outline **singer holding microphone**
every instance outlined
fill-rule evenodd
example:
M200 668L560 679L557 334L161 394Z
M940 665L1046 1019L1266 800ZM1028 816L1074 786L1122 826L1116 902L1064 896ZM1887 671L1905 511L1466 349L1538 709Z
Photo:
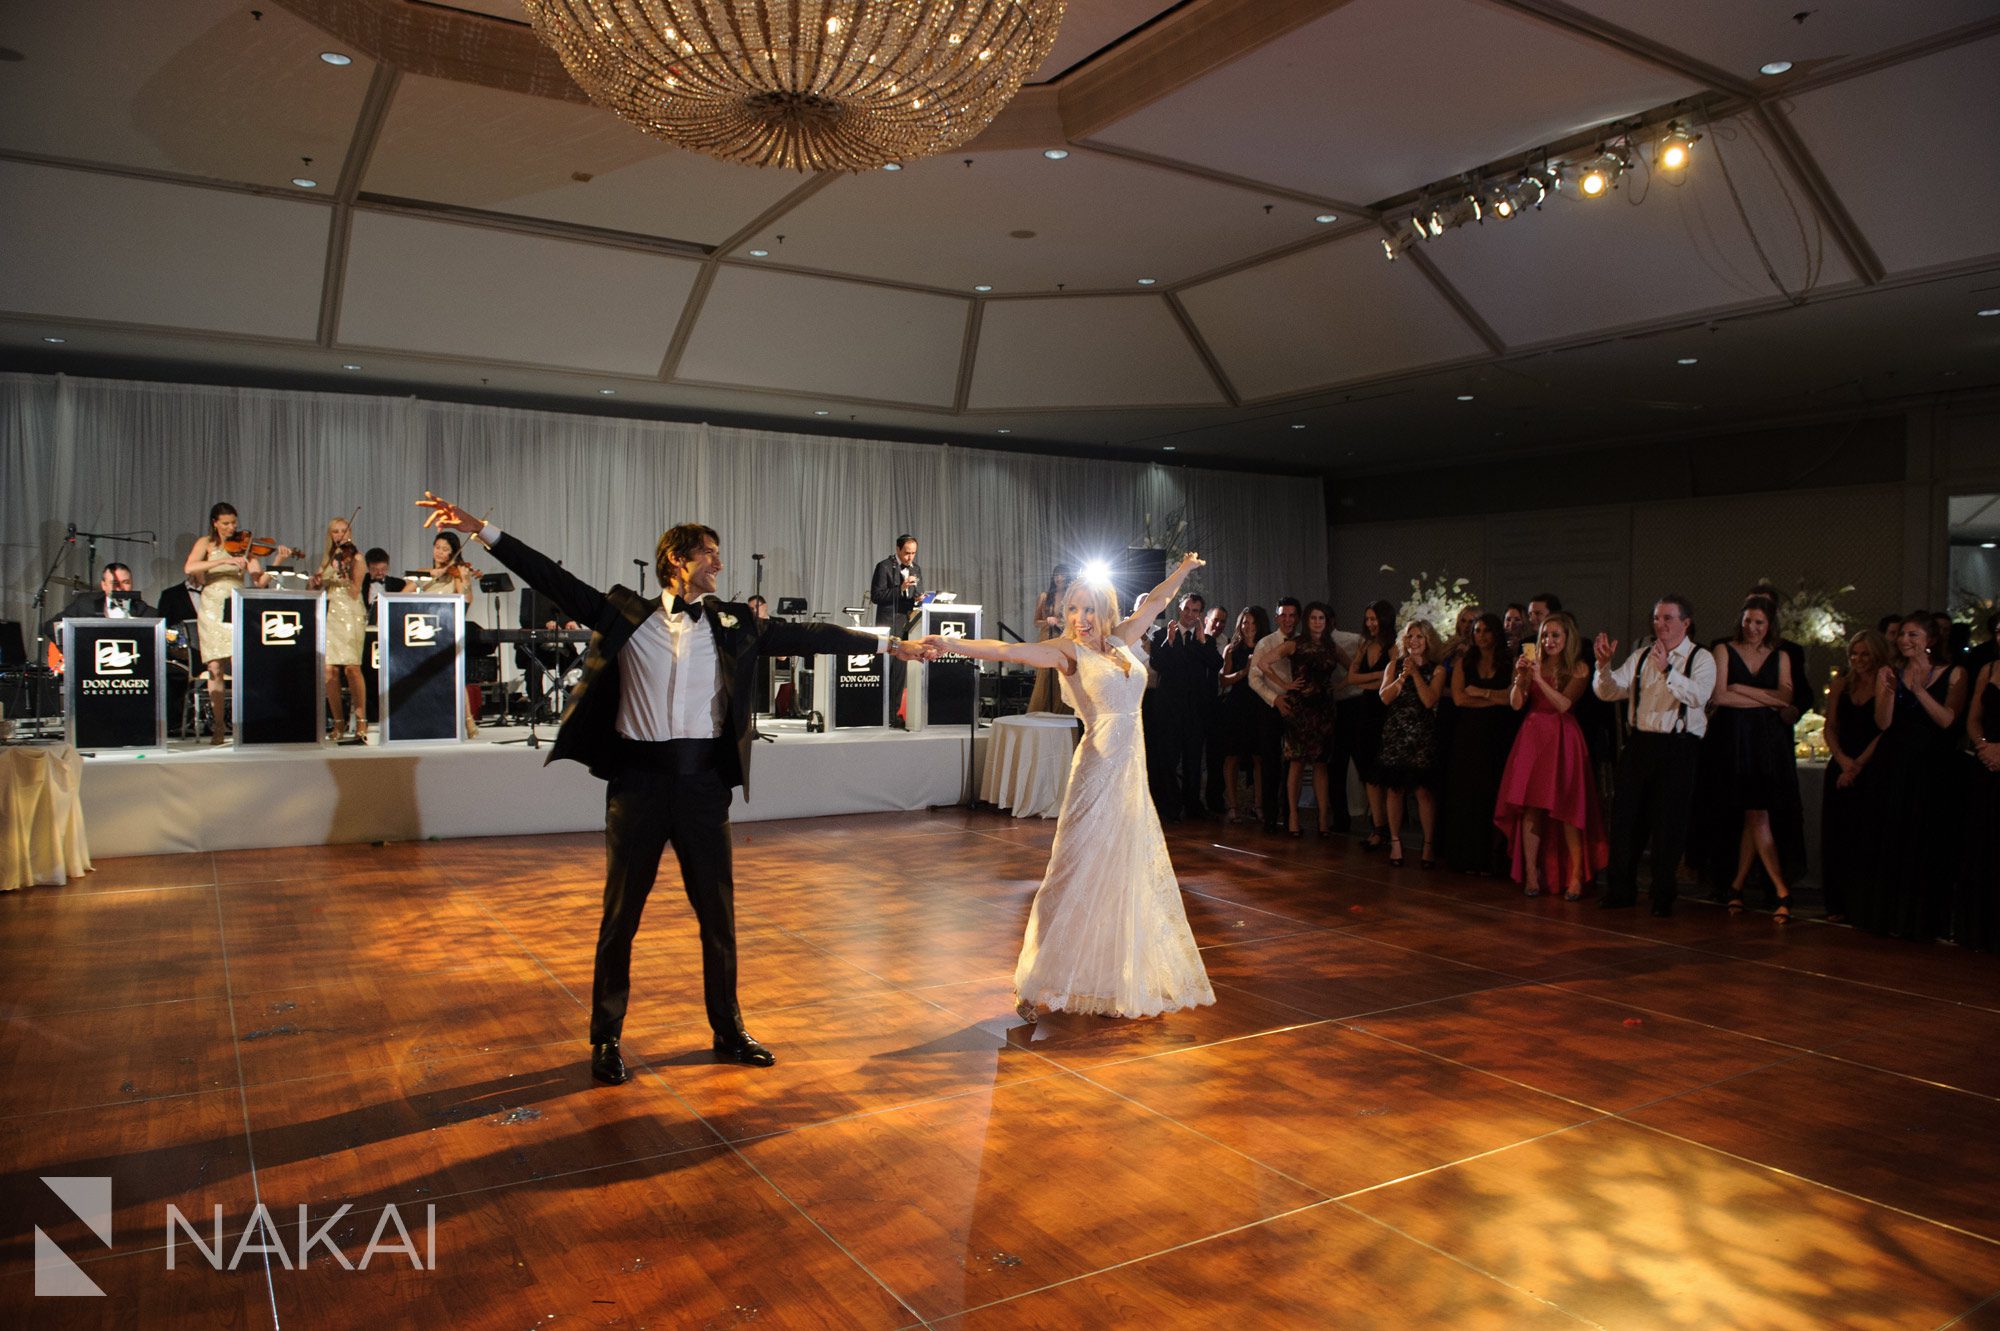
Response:
M906 533L897 537L894 554L878 563L871 578L870 600L876 607L876 625L888 627L890 638L906 638L913 624L921 595L922 571L916 560L918 542L915 536ZM890 666L890 684L894 714L893 724L899 729L905 726L904 697L907 669L902 659L892 659Z

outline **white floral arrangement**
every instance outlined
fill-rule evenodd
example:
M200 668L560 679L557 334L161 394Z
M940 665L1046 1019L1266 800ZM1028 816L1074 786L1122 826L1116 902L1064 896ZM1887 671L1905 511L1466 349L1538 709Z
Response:
M1846 619L1835 603L1838 598L1852 593L1856 589L1851 584L1830 591L1801 579L1796 590L1779 605L1780 630L1783 636L1802 644L1836 647L1844 645L1850 633Z
M1464 577L1453 579L1448 572L1442 571L1434 578L1427 570L1410 580L1410 593L1397 611L1397 635L1417 620L1428 620L1441 639L1449 640L1456 625L1458 616L1465 608L1481 604ZM1394 567L1384 564L1379 571L1394 572Z
M1824 735L1825 717L1817 712L1804 711L1794 727L1794 747L1796 758L1824 760L1830 756L1830 750Z

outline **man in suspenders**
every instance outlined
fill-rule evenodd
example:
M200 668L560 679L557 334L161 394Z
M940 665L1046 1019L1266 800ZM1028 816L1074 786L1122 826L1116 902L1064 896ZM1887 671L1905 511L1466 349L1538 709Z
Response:
M1692 806L1701 740L1706 728L1706 706L1715 686L1714 658L1691 641L1691 605L1684 596L1668 595L1657 601L1652 612L1653 640L1637 648L1620 667L1612 668L1619 644L1600 632L1595 641L1594 694L1607 701L1628 700L1631 733L1618 767L1612 826L1608 888L1599 906L1613 908L1636 905L1639 855L1651 845L1651 914L1671 916L1676 895L1676 880Z

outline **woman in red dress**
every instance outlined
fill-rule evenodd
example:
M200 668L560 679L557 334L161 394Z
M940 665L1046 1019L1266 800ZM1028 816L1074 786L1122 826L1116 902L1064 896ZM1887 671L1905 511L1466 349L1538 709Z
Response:
M1530 898L1561 885L1565 901L1581 899L1583 883L1608 864L1609 846L1598 803L1588 745L1572 708L1589 683L1590 669L1579 660L1581 641L1574 619L1565 612L1550 614L1541 627L1538 649L1529 644L1516 662L1509 705L1527 714L1508 757L1494 814L1495 823L1508 839L1512 874Z

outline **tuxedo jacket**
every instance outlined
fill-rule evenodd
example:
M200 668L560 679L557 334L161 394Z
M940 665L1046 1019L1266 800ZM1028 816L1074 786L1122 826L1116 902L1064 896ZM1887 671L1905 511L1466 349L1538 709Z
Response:
M44 635L54 640L57 627L62 620L76 618L102 617L105 612L106 594L101 591L80 594L68 602L59 613L43 625ZM158 617L160 612L146 602L137 592L126 594L130 616L136 618Z
M876 624L890 627L898 636L915 612L918 598L902 590L902 565L893 555L878 563L871 578L870 600L877 607ZM922 575L920 566L913 560L909 567L919 580L916 585L921 592Z
M491 549L494 557L560 608L562 616L592 630L579 681L572 690L547 762L568 758L582 763L595 775L607 779L618 771L616 722L622 685L618 656L640 626L661 608L660 598L643 596L621 585L600 592L504 531ZM827 624L802 625L779 619L758 619L748 604L725 602L713 596L704 599L701 622L713 633L717 656L717 683L725 698L723 736L734 743L718 746L718 759L728 786L743 786L747 798L752 739L751 714L759 656L876 653L882 644L872 635Z

